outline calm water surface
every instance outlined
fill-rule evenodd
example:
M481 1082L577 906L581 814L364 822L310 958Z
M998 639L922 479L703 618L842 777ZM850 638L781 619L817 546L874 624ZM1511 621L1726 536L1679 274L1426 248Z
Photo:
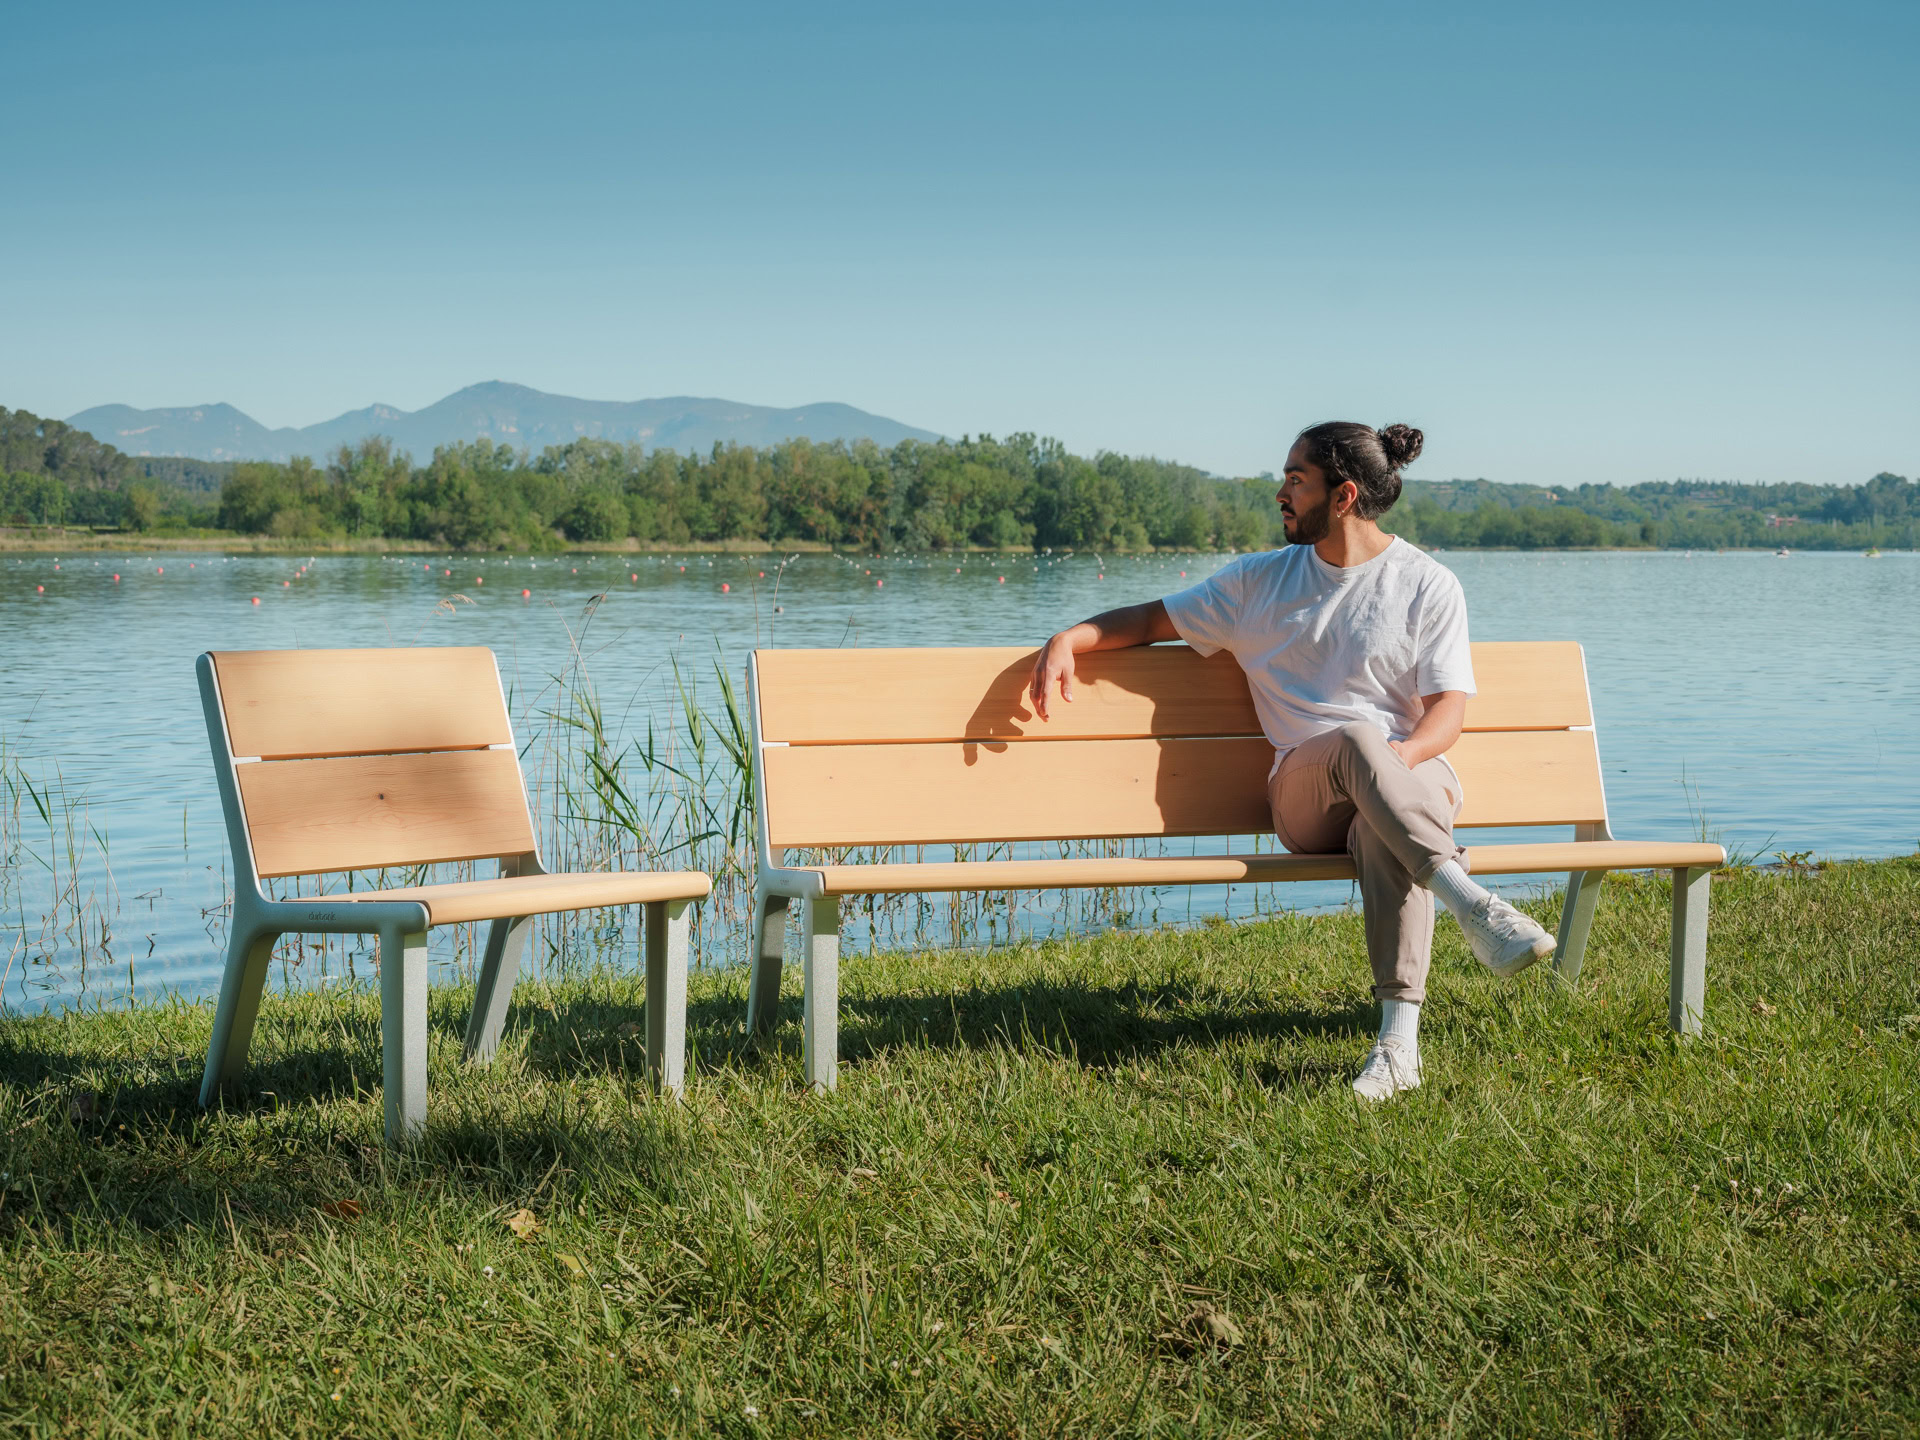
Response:
M714 657L738 677L751 647L1036 644L1054 629L1097 610L1165 594L1212 572L1224 557L858 558L804 555L779 572L774 557L321 557L315 560L175 554L0 559L0 740L36 782L64 788L109 847L115 968L82 980L71 964L23 964L47 861L20 855L15 913L0 922L9 1009L168 990L201 996L217 985L226 887L225 841L192 670L203 649L456 643L494 646L520 710L563 668L589 599L607 595L585 633L587 659L605 709L630 739L667 708L673 654L711 696ZM1450 552L1440 556L1463 580L1476 640L1574 639L1586 646L1614 832L1624 838L1714 836L1738 851L1870 857L1920 847L1920 564L1915 555L1557 554ZM1157 919L1347 901L1347 885L1177 895L1154 912ZM29 796L22 806L30 851L50 849ZM456 590L474 603L443 605Z

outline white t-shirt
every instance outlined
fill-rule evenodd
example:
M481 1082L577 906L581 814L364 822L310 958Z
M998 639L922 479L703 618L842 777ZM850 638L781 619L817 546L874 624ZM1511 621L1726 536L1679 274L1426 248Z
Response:
M1247 675L1260 721L1279 758L1307 739L1358 719L1374 723L1392 739L1406 739L1426 711L1421 696L1446 691L1475 692L1464 593L1454 574L1416 547L1395 538L1381 554L1359 565L1340 568L1323 561L1311 545L1292 545L1235 559L1202 583L1165 598L1164 605L1181 637L1203 656L1230 649Z

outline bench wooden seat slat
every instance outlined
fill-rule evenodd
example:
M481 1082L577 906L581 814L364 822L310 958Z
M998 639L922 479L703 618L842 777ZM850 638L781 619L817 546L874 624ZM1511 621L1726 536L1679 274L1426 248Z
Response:
M423 647L374 650L302 650L215 652L213 656L235 756L276 759L479 748L513 741L492 652L484 647Z
M1357 878L1348 855L1298 855L1264 851L1258 854L1179 857L1131 857L795 866L821 876L824 895L933 893L1343 880ZM1549 842L1468 847L1468 866L1475 875L1544 874L1582 869L1633 869L1719 865L1724 853L1715 845L1681 842Z
M765 752L769 835L775 846L934 844L990 841L1266 833L1272 828L1265 783L1274 752L1264 737L1251 738L1090 740L1075 744L913 743L770 747ZM1467 791L1461 825L1520 826L1593 823L1605 820L1605 801L1590 731L1528 731L1502 735L1468 734L1449 755Z
M484 749L302 760L266 761L236 767L259 875L268 878L487 858L528 853L536 846L516 757L511 750Z
M363 903L415 901L426 906L435 926L593 908L624 906L660 901L704 899L711 891L711 882L706 873L695 871L624 873L559 873L356 892L331 898Z
M1261 731L1243 673L1230 654L1203 658L1182 646L1103 652L1079 657L1075 702L1055 704L1051 722L1037 720L1025 696L1034 654L1029 648L770 650L758 652L765 741L798 745L1021 739L1055 741L1107 738L1257 736ZM1499 642L1474 646L1480 693L1468 702L1467 731L1555 730L1593 723L1581 649L1572 642Z
M748 674L758 858L748 1027L763 1032L778 1000L787 907L802 906L805 1064L810 1084L831 1089L836 1075L838 917L841 898L850 895L1351 879L1347 856L1260 855L819 865L791 863L790 850L1271 834L1266 781L1274 755L1259 727L1244 673L1230 654L1203 659L1184 645L1159 645L1078 656L1075 703L1055 702L1051 724L1038 721L1026 703L1034 651L1023 647L756 651ZM1574 841L1469 847L1470 866L1480 875L1568 873L1554 965L1569 983L1576 980L1605 870L1661 867L1675 873L1669 1024L1684 1035L1698 1032L1703 1008L1708 884L1725 851L1713 844L1615 842L1611 836L1583 651L1575 642L1496 642L1472 646L1478 692L1467 704L1464 733L1446 755L1466 791L1457 827L1572 827Z

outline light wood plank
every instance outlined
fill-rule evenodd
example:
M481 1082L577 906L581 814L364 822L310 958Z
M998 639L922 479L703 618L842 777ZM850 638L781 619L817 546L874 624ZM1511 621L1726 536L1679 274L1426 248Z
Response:
M1356 872L1348 855L1304 856L1265 852L1259 855L1175 857L1133 857L1019 861L898 863L805 868L822 876L827 894L929 893L1248 883L1354 879ZM1545 874L1632 869L1712 868L1725 863L1723 848L1699 843L1551 842L1469 847L1469 867L1475 875Z
M774 846L909 844L1135 836L1268 833L1271 825L1265 781L1274 753L1263 739L1105 740L1058 745L922 744L769 747L764 753L770 838ZM1462 825L1535 825L1603 820L1604 800L1591 732L1543 731L1464 736L1451 755L1467 793Z
M1054 745L912 744L770 747L765 753L770 836L775 846L940 843L1166 834L1244 833L1266 829L1270 821L1263 781L1273 753L1263 738L1210 740L1109 740Z
M1593 720L1582 648L1577 642L1482 642L1471 645L1477 692L1468 702L1464 726L1467 731L1545 730L1591 725Z
M213 657L234 755L281 759L479 748L513 741L492 652L484 647L419 647L415 648L215 652Z
M329 898L357 902L416 901L427 906L433 926L613 906L705 898L712 886L704 872L676 872L560 873L356 892Z
M235 767L258 872L267 877L519 855L534 851L535 841L515 758L510 750L468 750L430 753L266 762Z
M1053 720L1040 722L1025 697L1036 652L1030 647L795 650L757 651L763 738L797 744L1031 738L1055 740L1200 735L1259 735L1260 729L1242 671L1229 654L1203 659L1184 644L1095 653L1079 657L1075 702L1052 705Z
M1464 733L1446 757L1460 776L1466 801L1455 826L1519 826L1591 823L1606 820L1606 803L1593 732L1587 731L1535 731Z
M763 739L794 744L885 743L968 739L1045 740L1252 735L1261 733L1244 674L1228 653L1202 659L1186 645L1163 645L1079 656L1074 702L1052 704L1053 719L1041 722L1025 695L1036 651L1026 647L794 650L757 651ZM1592 723L1581 651L1573 642L1490 642L1472 646L1479 692L1468 705L1467 730L1553 729Z

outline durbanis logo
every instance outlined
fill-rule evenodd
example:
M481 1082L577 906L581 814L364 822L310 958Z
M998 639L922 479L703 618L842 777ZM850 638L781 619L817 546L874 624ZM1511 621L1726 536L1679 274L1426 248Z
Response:
M324 923L333 923L338 919L337 912L330 910L309 909L306 913L307 917L310 921Z

